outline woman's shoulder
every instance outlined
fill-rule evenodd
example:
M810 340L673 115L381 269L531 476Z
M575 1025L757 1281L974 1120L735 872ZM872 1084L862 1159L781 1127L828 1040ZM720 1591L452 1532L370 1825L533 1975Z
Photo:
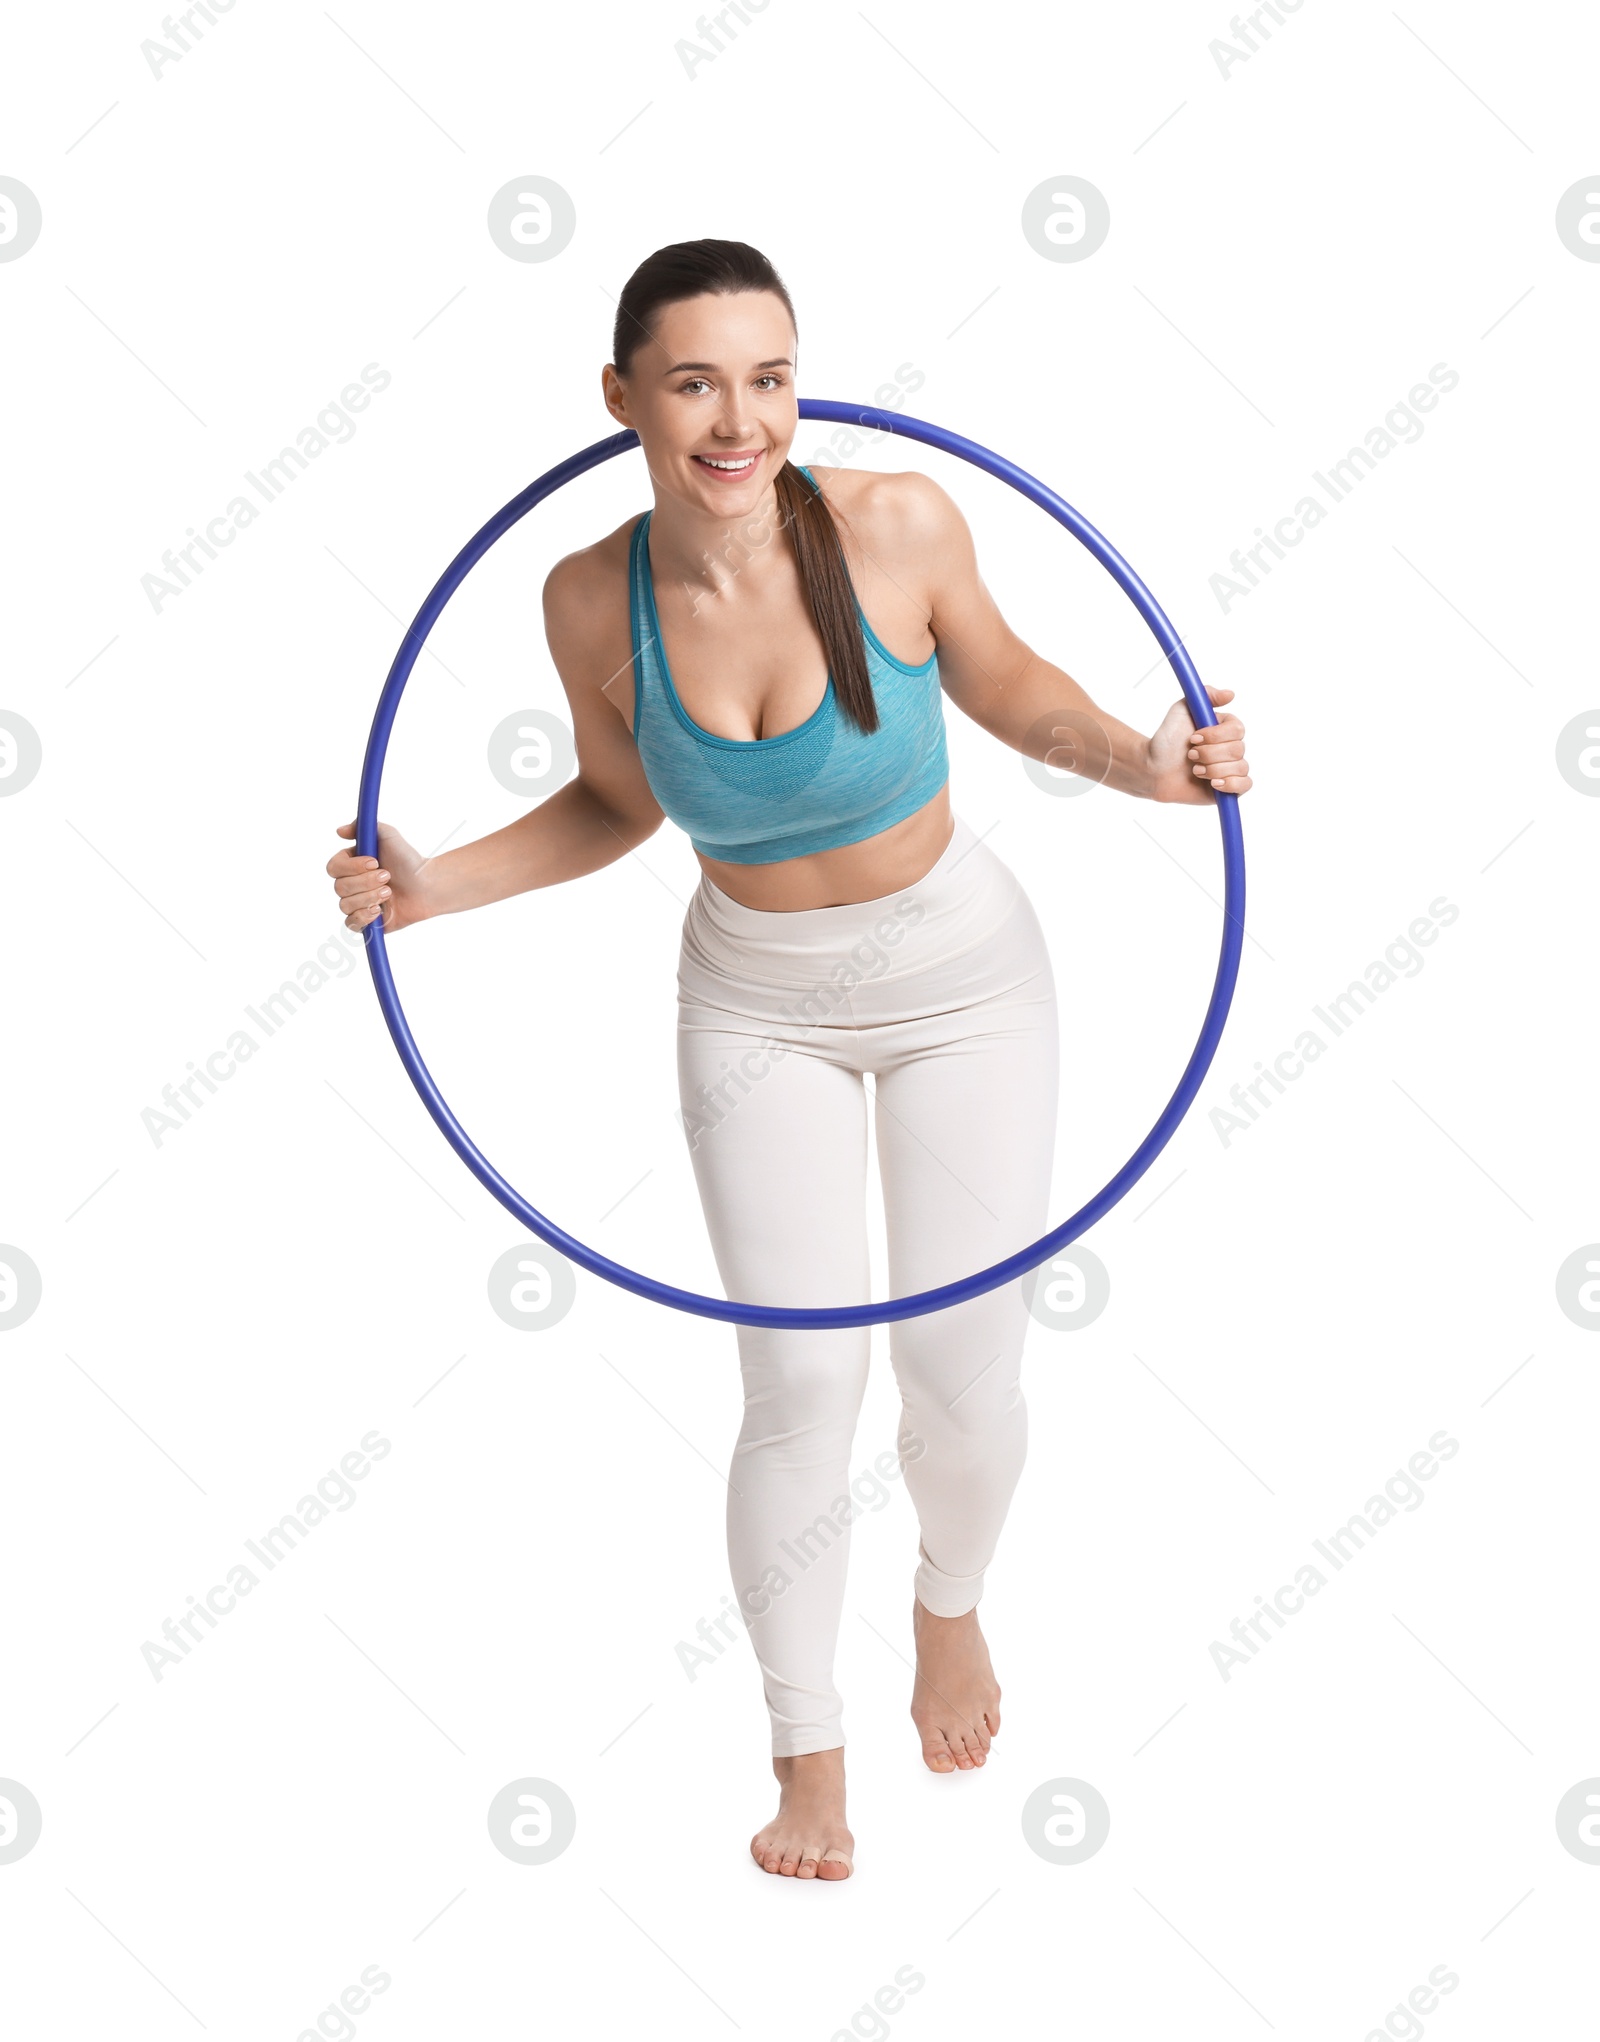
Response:
M962 514L948 493L932 478L918 471L879 471L813 466L809 469L829 504L866 537L882 545L898 541L918 546L938 540Z
M837 524L852 574L860 580L877 564L895 586L922 588L933 564L964 559L971 551L971 539L962 513L942 487L927 475L915 471L881 472L841 468L811 469L827 503L837 513Z
M619 600L623 627L626 631L630 539L638 521L637 514L597 540L558 559L547 573L542 590L547 629L571 636L614 631Z
M638 514L591 544L563 556L550 568L543 585L542 597L546 642L566 685L604 686L631 657L631 623L629 581L629 547Z

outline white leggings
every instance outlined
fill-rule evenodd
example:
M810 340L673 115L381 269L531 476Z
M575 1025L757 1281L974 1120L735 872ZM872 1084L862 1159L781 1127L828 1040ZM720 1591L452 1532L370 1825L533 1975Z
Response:
M684 1122L718 1271L728 1297L756 1304L810 1307L868 1301L866 1072L875 1074L875 1133L884 1194L890 1294L921 1293L993 1264L1046 1232L1058 1088L1058 1022L1049 952L1034 909L1011 870L956 816L951 842L921 881L879 900L794 912L751 910L703 877L685 916L679 972L679 1075ZM777 1756L832 1749L845 1741L832 1669L849 1547L851 1445L867 1375L871 1328L799 1330L738 1327L745 1414L730 1468L727 1526L734 1592L761 1668ZM902 1401L899 1454L921 1529L915 1596L930 1613L954 1617L975 1607L1026 1453L1026 1411L1018 1377L1027 1316L1019 1280L963 1304L890 1324L889 1349Z

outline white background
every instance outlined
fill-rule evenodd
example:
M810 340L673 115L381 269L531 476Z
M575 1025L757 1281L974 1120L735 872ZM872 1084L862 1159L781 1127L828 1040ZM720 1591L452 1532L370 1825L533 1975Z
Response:
M339 2036L338 1995L372 1964L393 1981L352 2023L363 2039L479 2033L953 2037L1042 2025L1105 2037L1411 2036L1406 1996L1441 1964L1460 1981L1419 2024L1444 2042L1573 2029L1600 1873L1561 1845L1556 1802L1600 1769L1593 1620L1597 1339L1558 1306L1557 1266L1593 1239L1593 841L1600 810L1556 771L1557 734L1600 701L1593 636L1595 304L1600 272L1557 238L1557 199L1596 169L1591 12L1311 0L1223 77L1221 7L869 9L777 0L688 76L688 9L241 3L152 77L153 7L25 10L9 27L1 169L39 197L44 232L0 277L6 360L7 711L39 731L42 770L0 808L9 870L8 1155L0 1234L43 1272L42 1304L0 1344L7 1608L0 1773L38 1798L41 1840L0 1872L7 2029L20 2037ZM575 1308L543 1334L494 1315L486 1273L524 1235L448 1152L395 1059L359 956L159 1143L141 1118L339 927L323 864L353 810L366 727L404 626L459 545L538 472L612 429L598 398L615 291L655 246L706 233L750 239L777 262L800 309L802 394L861 400L908 362L927 378L909 408L1003 451L1062 491L1132 560L1250 730L1250 942L1227 1036L1193 1113L1150 1175L1091 1236L1112 1300L1091 1327L1029 1333L1031 1456L984 1602L1006 1722L981 1774L927 1775L906 1710L914 1524L902 1484L857 1526L840 1654L858 1871L842 1886L765 1878L745 1847L775 1802L758 1677L745 1641L690 1681L676 1649L727 1594L721 1474L739 1421L734 1332L580 1276ZM390 950L418 1039L465 1125L543 1212L605 1253L695 1289L717 1288L673 1104L673 964L696 860L672 825L603 874L397 937ZM1075 1211L1155 1119L1198 1028L1219 941L1220 841L1207 811L1050 796L951 708L952 801L1024 881L1050 934L1068 1059L1054 1212ZM499 828L523 807L487 771L487 734L513 712L562 707L537 608L546 566L649 500L631 455L536 511L473 574L417 667L392 748L382 812L424 850ZM1068 537L1000 485L937 454L876 446L861 460L928 468L959 498L1006 615L1113 713L1151 729L1176 691L1132 607ZM140 583L372 362L393 379L336 445L159 612ZM1440 362L1460 383L1297 550L1224 611L1210 581ZM141 1653L374 1427L393 1449L282 1565L158 1682ZM1460 1449L1328 1587L1225 1682L1210 1650L1442 1428ZM1459 917L1323 1058L1225 1143L1209 1116L1441 895ZM531 1868L491 1844L490 1798L525 1776L556 1781L578 1810L572 1847ZM491 195L532 174L571 193L578 230L550 262L511 261L485 230ZM1068 173L1106 194L1111 234L1084 262L1046 261L1020 231L1026 195ZM1105 1848L1069 1867L1028 1848L1022 1803L1056 1778L1091 1782L1112 1810ZM855 1465L893 1445L896 1406L881 1327ZM888 2020L861 2010L906 1965L926 1981Z

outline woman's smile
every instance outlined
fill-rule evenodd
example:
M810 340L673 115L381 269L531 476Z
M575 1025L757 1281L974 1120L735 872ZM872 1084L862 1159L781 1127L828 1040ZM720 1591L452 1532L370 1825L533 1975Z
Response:
M751 448L736 452L713 454L693 454L690 459L706 473L721 482L736 482L747 478L754 473L762 456L763 449Z

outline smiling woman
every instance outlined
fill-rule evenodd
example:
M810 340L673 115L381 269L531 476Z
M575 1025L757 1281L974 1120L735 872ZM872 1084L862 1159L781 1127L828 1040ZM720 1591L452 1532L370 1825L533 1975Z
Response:
M1053 965L1036 913L1013 872L950 805L943 698L1008 746L1139 798L1199 806L1251 786L1237 717L1199 729L1180 699L1149 738L1118 721L1010 629L979 574L970 531L952 499L926 476L793 465L798 341L792 301L768 259L743 243L706 239L657 250L624 286L601 390L611 418L637 435L652 485L651 507L557 563L544 586L546 636L571 709L579 772L540 806L503 830L427 861L379 821L379 860L344 849L328 862L353 929L381 916L386 930L578 877L615 861L670 819L687 832L703 871L684 920L678 970L678 1073L691 1162L726 1297L772 1316L736 1325L746 1407L730 1470L726 1530L735 1591L761 1669L781 1805L749 1847L764 1871L821 1880L849 1876L854 1844L845 1820L842 1704L832 1676L850 1539L839 1509L868 1368L867 1101L872 1102L893 1294L902 1300L964 1281L1037 1243L1047 1217L1058 1089L1058 1029ZM1027 1449L1020 1366L1028 1310L1014 1281L890 1323L889 1354L901 1395L900 1457L920 1529L911 1616L917 1662L911 1707L925 1765L943 1775L982 1767L1000 1723L999 1690L975 1612ZM780 1582L782 1554L804 1548L810 1564ZM788 1324L777 1313L816 1311L822 1324ZM861 1321L837 1325L818 1309L842 1307ZM1063 760L1064 731L1084 740Z
M796 426L794 388L797 339L792 303L767 259L742 244L709 242L661 249L638 268L619 300L605 390L608 406L621 422L638 426L634 411L651 413L651 445L681 464L699 486L689 501L718 519L749 519L771 495L777 522L790 536L801 593L824 652L840 708L862 731L873 732L878 722L853 587L837 527L822 493L786 457ZM701 325L690 308L714 301L717 360L697 358ZM704 589L709 553L699 546L692 579L681 576L681 587ZM662 486L656 456L651 477ZM677 359L676 339L689 351Z

